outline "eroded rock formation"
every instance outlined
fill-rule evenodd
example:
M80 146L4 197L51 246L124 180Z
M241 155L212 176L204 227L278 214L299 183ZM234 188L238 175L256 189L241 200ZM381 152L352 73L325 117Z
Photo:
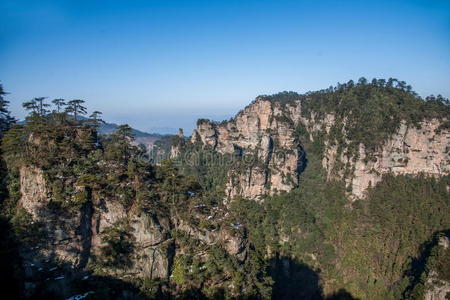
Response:
M239 195L249 198L256 199L266 193L274 193L280 191L289 191L298 184L298 171L302 164L303 151L294 138L295 127L293 123L288 120L289 116L299 115L298 106L292 106L282 109L281 105L268 101L258 100L244 109L231 121L218 124L207 121L201 121L191 137L191 143L200 142L223 154L233 154L243 160L242 167L230 171L226 191L229 199Z
M244 236L232 232L232 226L221 226L219 230L206 230L193 225L186 220L176 214L164 213L149 213L134 207L126 207L115 199L104 198L94 193L91 199L80 207L71 207L64 210L51 208L52 201L47 182L43 171L33 166L24 166L20 169L21 197L17 205L23 208L32 218L31 222L40 224L42 237L36 246L24 249L23 255L26 265L31 264L40 268L45 266L44 262L59 260L69 264L72 269L82 271L91 263L96 263L96 259L102 257L102 248L107 246L103 238L104 234L108 229L123 223L129 225L129 231L133 245L133 249L129 256L130 260L129 264L106 270L114 276L131 276L135 278L168 279L171 272L171 263L177 254L175 250L175 239L170 235L171 230L181 231L204 244L221 246L231 255L241 260L246 257L246 241ZM190 214L196 218L206 218L194 211ZM224 218L225 212L221 211L220 218ZM215 215L219 218L217 211Z
M47 185L42 171L34 167L24 167L20 169L21 197L19 203L32 217L34 222L40 222L43 226L43 233L45 237L41 242L46 243L33 249L38 251L42 256L54 259L57 258L71 263L72 267L83 269L92 258L99 253L104 244L101 238L102 232L107 228L123 220L127 220L132 228L131 232L135 239L134 251L132 255L132 268L125 271L140 277L159 278L167 278L169 273L169 262L170 257L167 253L167 245L163 245L170 242L167 236L170 226L168 218L162 218L157 216L153 218L146 214L127 209L118 202L94 197L91 202L84 204L80 209L60 210L56 211L49 206L51 199L47 191Z
M224 154L233 154L251 163L241 163L239 168L233 168L229 171L226 192L229 199L238 195L258 200L264 194L290 190L298 185L298 177L306 161L300 139L313 140L318 133L323 136L324 147L322 164L327 172L329 179L345 179L348 188L355 197L363 198L366 190L381 180L383 174L390 172L394 174L415 174L422 173L439 176L450 173L450 131L439 128L443 121L438 119L422 120L419 125L407 124L404 120L399 124L397 131L379 145L374 153L369 156L364 145L360 142L355 153L349 153L348 149L333 138L329 132L336 124L336 116L330 113L320 116L313 111L307 114L302 111L302 104L301 100L285 103L259 98L239 113L231 121L217 123L206 120L200 120L190 139L192 143L198 143ZM307 129L301 137L296 130L300 125ZM347 139L345 130L341 130L343 140Z

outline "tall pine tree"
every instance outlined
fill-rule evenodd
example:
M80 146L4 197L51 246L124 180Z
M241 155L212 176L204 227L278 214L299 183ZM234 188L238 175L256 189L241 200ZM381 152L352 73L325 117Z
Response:
M5 100L3 96L7 94L3 89L3 87L0 83L0 140L3 135L5 131L9 129L11 125L15 122L14 118L10 116L10 113L8 109L9 103L9 101Z

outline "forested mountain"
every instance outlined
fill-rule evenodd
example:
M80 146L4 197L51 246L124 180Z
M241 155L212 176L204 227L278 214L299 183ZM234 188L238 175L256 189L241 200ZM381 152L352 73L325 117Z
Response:
M450 295L450 102L441 96L422 99L406 83L393 79L368 81L363 78L323 90L301 94L290 92L259 96L231 120L218 123L200 119L192 136L186 140L183 133L155 142L161 154L167 154L167 160L156 159L135 144L131 128L124 124L108 135L98 134L101 123L99 111L82 121L78 116L86 113L83 100L53 101L53 110L42 97L23 104L31 112L24 124L14 124L1 89L1 215L2 249L1 253L2 279L13 298L38 299L59 299L74 296L102 299L444 299Z

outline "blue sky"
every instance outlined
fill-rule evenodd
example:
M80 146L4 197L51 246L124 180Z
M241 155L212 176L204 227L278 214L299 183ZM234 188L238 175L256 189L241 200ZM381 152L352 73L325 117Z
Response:
M330 85L361 77L395 77L410 83L420 95L441 94L450 98L450 1L383 1L213 1L126 1L66 0L44 1L0 0L0 80L7 91L13 113L21 119L24 115L21 102L40 96L86 99L90 110L102 110L107 121L126 123L143 130L184 127L189 134L199 117L218 119L228 118L249 103L255 96L286 90L301 92L325 88Z

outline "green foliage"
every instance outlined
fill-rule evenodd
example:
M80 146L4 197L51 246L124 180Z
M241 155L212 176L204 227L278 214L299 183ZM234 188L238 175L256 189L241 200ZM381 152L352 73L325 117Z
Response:
M3 87L0 83L0 145L4 144L2 140L5 133L8 130L12 127L16 120L13 117L12 118L8 109L9 103L4 97L7 93L3 89ZM8 176L7 167L2 156L2 149L0 149L0 206L8 197L8 193L7 189L8 181Z
M366 298L370 298L375 296L393 299L400 298L409 283L409 278L404 277L414 259L418 258L421 254L421 246L433 238L435 232L449 228L450 224L447 216L450 211L449 194L447 190L448 178L438 180L424 176L396 176L386 175L384 180L371 190L366 201L355 205L357 215L353 223L358 225L351 230L345 244L355 250L346 252L342 258L342 265L350 275L347 281L353 280L360 286L353 295ZM364 280L374 283L362 288Z
M132 233L133 229L126 220L120 220L113 224L113 225L106 228L102 231L101 236L102 243L107 244L101 248L101 257L99 258L102 265L106 267L117 268L124 268L131 267L132 263L131 258L134 248L134 236Z
M35 245L44 235L42 224L34 221L31 215L26 210L22 208L18 208L15 214L11 219L11 223L12 229L16 238L21 244L29 245Z
M186 281L185 276L188 270L188 266L186 264L186 259L185 255L180 257L176 257L172 267L171 278L171 279L175 284L179 285L183 285Z
M435 270L437 274L437 279L445 281L450 282L450 269L448 263L450 260L450 249L447 245L447 249L444 245L440 245L434 248L431 253L429 260L426 267L430 270Z
M375 256L379 255L385 257L377 267L391 280L398 279L405 267L400 262L408 263L408 258L418 256L418 246L424 243L432 237L435 232L450 228L450 221L447 216L450 211L449 194L447 188L450 179L446 177L439 180L425 176L391 176L387 175L383 181L370 191L368 201L365 208L369 214L370 233L375 240L383 240L383 245L371 244L378 249L372 249L371 253Z
M180 174L178 169L175 165L173 161L165 160L160 163L155 169L155 182L153 191L157 194L160 202L158 207L153 206L154 210L161 210L161 205L171 211L177 214L182 213L191 194L196 194L201 192L201 188L197 181L196 181L191 177L186 177ZM152 203L146 203L149 205Z
M3 140L2 148L9 171L18 173L19 168L33 166L43 171L48 187L51 207L55 209L78 209L85 203L91 200L92 195L114 198L128 208L136 200L136 191L140 190L140 195L147 193L150 187L146 184L153 176L152 165L139 157L143 151L131 144L133 140L130 127L126 125L119 126L117 131L107 137L98 137L95 124L65 117L65 113L42 114L34 111L27 119L25 124L12 127L6 134ZM77 102L72 105L82 105ZM147 201L141 197L140 201Z
M370 83L363 84L363 80L355 86L352 81L334 88L308 93L300 98L302 102L302 114L308 117L311 112L315 113L318 119L328 113L333 113L336 117L335 127L344 127L346 134L345 138L356 144L363 143L369 151L373 150L397 130L402 121L420 127L420 122L425 119L440 118L447 118L450 114L450 107L447 99L440 97L429 97L424 101L408 88L404 82L400 82L394 79L387 80L375 80ZM337 130L337 134L342 135L342 130ZM342 137L334 136L338 139L342 142Z
M450 256L450 248L441 242L448 241L448 234L446 237L445 233L439 233L433 242L434 244L430 250L425 262L423 262L423 268L421 268L422 272L418 276L418 280L405 292L405 299L423 299L427 290L431 290L437 286L441 285L445 282L450 282L450 270L449 266Z
M11 172L6 174L5 175L4 180L1 184L5 185L1 188L3 189L2 200L3 202L0 208L0 213L9 218L11 218L16 212L16 202L20 199L21 195L20 190L20 182L17 175Z
M434 178L423 175L411 176L384 176L382 182L370 189L366 201L349 202L344 182L327 180L321 164L325 139L338 146L338 153L355 157L359 143L363 143L369 152L376 149L388 136L397 130L401 120L419 127L423 119L449 117L449 102L441 97L432 97L422 100L404 83L393 79L368 81L362 77L356 84L352 81L334 88L302 95L290 92L256 98L290 104L295 100L302 100L302 114L309 117L313 111L317 119L331 112L337 118L327 137L323 132L315 133L313 142L309 140L309 128L299 124L295 129L296 144L306 152L306 169L300 176L299 187L289 192L265 197L261 203L236 197L227 208L223 205L224 191L230 172L243 172L251 168L265 168L262 162L241 157L255 158L256 152L238 148L235 155L225 156L204 145L190 143L179 137L168 138L158 144L168 150L172 144L182 149L181 156L174 160L157 160L158 165L151 165L140 148L132 145L133 136L129 125L121 125L116 132L106 136L97 136L100 112L94 112L89 121L81 121L76 117L87 112L81 100L72 100L66 105L64 99L54 99L55 109L51 114L44 98L35 98L24 106L31 111L24 125L12 125L3 99L4 91L0 88L0 125L9 129L5 134L1 128L2 152L6 165L0 162L0 183L9 188L1 192L3 213L9 216L14 234L22 245L33 244L43 238L41 224L34 222L30 214L16 206L20 193L19 173L21 169L34 168L42 171L47 187L50 209L69 214L94 201L117 201L130 211L166 218L172 232L166 234L175 249L167 252L175 256L166 288L168 293L179 294L179 298L244 298L267 299L280 294L280 289L294 289L306 284L320 290L322 284L326 294L345 289L358 298L369 299L397 299L422 295L426 289L427 278L433 270L441 280L449 280L448 263L449 253L441 247L434 247L429 253L424 250L436 234L450 228L449 177ZM101 232L102 247L98 259L99 266L106 269L126 269L132 266L136 241L129 220L121 220ZM208 244L192 237L196 235L213 236L215 231L222 236L228 235L243 241L240 257L231 255L221 243ZM156 297L166 282L145 278L139 281L142 293ZM426 267L419 281L412 271L420 257L425 257ZM293 263L288 277L279 276L282 261ZM279 120L293 125L290 119L280 116ZM207 122L215 126L219 124L206 120L199 120L199 125ZM284 181L294 181L291 174L286 174ZM439 131L449 126L444 122Z
M181 174L193 176L206 191L220 192L219 191L224 191L227 178L227 173L233 162L233 156L221 154L207 147L202 147L199 145L195 145L188 143L183 148L180 156L173 161L179 166Z
M161 280L159 279L152 279L148 277L144 277L144 278L140 284L140 290L142 294L151 299L158 299L158 296L159 288L161 284Z
M105 124L105 121L101 119L102 112L98 111L94 111L89 117L88 122L93 125L96 129L97 128L102 124Z
M295 100L299 100L301 97L301 95L295 92L291 91L285 91L271 95L261 95L255 98L258 99L256 100L261 99L273 101L288 102L290 102Z
M177 239L178 246L183 252L176 257L172 270L171 281L181 287L202 287L201 292L210 298L219 294L228 299L232 299L238 297L261 299L269 299L271 294L271 288L272 282L267 272L268 268L268 264L253 247L248 250L248 259L241 261L229 254L224 248L217 244L211 245L206 245L184 233L179 231L173 231L172 236Z
M65 112L68 113L72 113L75 121L79 119L77 118L81 115L85 115L87 113L86 109L87 108L82 105L86 102L84 100L76 99L67 102Z
M52 103L56 106L56 110L53 112L59 113L61 112L63 107L65 107L67 104L64 99L61 99L60 98L52 100Z
M411 278L405 275L410 268L411 262L422 254L421 246L432 238L435 232L450 228L448 216L450 212L450 195L448 189L449 177L437 179L423 175L413 176L400 176L386 175L378 185L370 190L367 200L357 202L350 206L343 183L327 181L325 173L321 166L322 140L315 137L314 142L304 139L306 129L298 127L299 139L307 154L308 166L301 175L299 188L287 193L267 197L262 204L243 199L236 199L230 204L236 222L241 222L248 230L248 239L258 252L264 253L268 247L270 253L292 258L305 263L315 269L320 269L321 278L327 283L327 290L337 290L344 287L357 297L364 299L400 299L411 282ZM275 288L275 294L280 292Z
M0 140L2 137L4 132L8 130L9 129L11 125L15 123L15 119L10 115L10 111L8 109L9 103L10 102L3 98L7 94L4 90L2 85L0 83Z
M46 97L37 97L28 102L23 102L23 106L26 110L31 111L31 115L34 116L44 117L50 112L47 108L51 105L45 103L46 99Z

